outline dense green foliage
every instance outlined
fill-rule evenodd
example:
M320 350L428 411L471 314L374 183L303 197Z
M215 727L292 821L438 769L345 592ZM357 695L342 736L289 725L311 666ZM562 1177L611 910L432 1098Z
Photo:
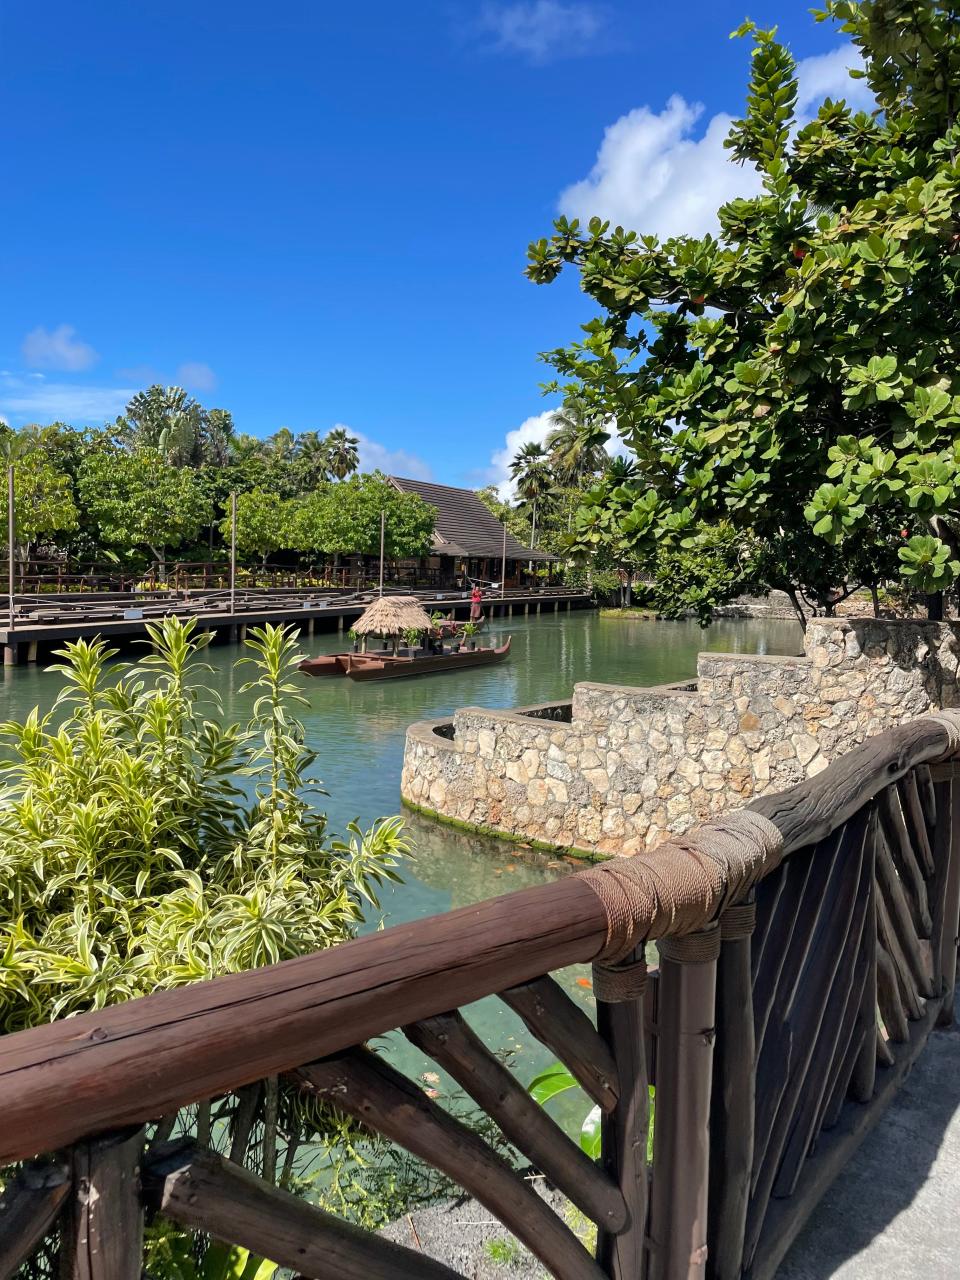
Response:
M357 475L358 440L339 427L322 437L312 431L296 436L285 428L264 441L237 434L229 411L204 408L179 388L154 386L132 398L123 417L104 429L79 431L61 423L16 431L0 423L0 451L16 468L17 555L24 561L32 556L88 562L109 560L138 571L153 560L162 573L173 554L186 561L225 559L230 533L230 493L238 494L238 545L241 555L266 559L275 551L314 555L375 554L379 549L380 511L387 512L387 553L392 557L417 557L429 550L434 510L415 495L399 494L381 475ZM0 515L6 517L6 488L0 495Z
M819 18L835 18L859 47L878 110L869 115L828 99L810 123L795 120L797 90L793 58L772 32L743 27L755 39L747 108L727 139L734 160L758 167L763 193L720 208L718 236L655 238L593 220L587 228L560 218L553 236L531 245L529 276L546 283L572 265L602 313L584 326L583 340L547 356L568 389L602 420L610 417L638 460L639 478L597 488L577 516L576 531L581 553L605 547L650 566L663 546L695 550L705 528L730 527L760 549L764 584L786 589L796 601L828 612L850 586L898 578L925 593L950 587L960 575L960 371L960 161L960 130L954 100L960 80L960 30L954 6L923 0L830 1Z
M346 841L329 839L323 814L312 805L319 786L309 775L315 761L294 712L305 701L290 678L300 655L285 628L254 629L247 644L254 715L248 725L226 723L201 683L206 668L199 654L210 637L174 617L149 628L155 651L135 665L108 665L112 653L101 640L71 642L63 652L64 690L52 711L0 726L3 753L0 831L0 1033L216 974L247 969L343 941L361 919L364 902L376 904L376 884L395 877L396 860L406 849L398 820L384 821L365 833L352 829Z

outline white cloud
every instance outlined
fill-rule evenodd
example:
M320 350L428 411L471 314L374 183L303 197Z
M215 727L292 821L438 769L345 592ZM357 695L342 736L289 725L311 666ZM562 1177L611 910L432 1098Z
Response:
M539 414L527 418L517 427L507 432L503 445L494 451L488 467L473 475L473 480L483 486L494 485L503 501L513 500L516 496L514 482L510 476L510 467L521 446L531 442L544 443L553 426L554 410L547 410ZM604 447L609 456L632 456L616 431L615 422L611 417L606 429L611 436Z
M177 384L195 392L210 392L216 389L218 382L217 376L208 364L201 362L185 362L178 367L176 377Z
M135 393L135 389L102 387L44 381L40 382L10 374L0 374L0 410L6 415L28 421L44 422L63 421L74 424L100 424L122 413L128 401Z
M92 366L99 358L97 351L90 345L77 338L75 328L70 325L62 324L50 331L40 325L25 336L22 345L23 358L28 366L48 368L70 372L82 371Z
M581 55L590 52L594 41L605 25L605 15L597 6L572 0L523 0L523 2L503 4L487 4L483 10L478 25L480 30L493 36L495 49L520 55L537 64L556 58Z
M797 66L798 88L797 112L800 117L806 119L813 117L825 98L830 97L835 101L843 98L853 110L871 110L876 104L866 80L853 78L848 74L851 69L862 70L864 65L859 51L852 46L844 45L828 53L809 57L800 61Z
M734 164L723 145L733 117L717 112L698 133L694 133L705 107L674 94L660 114L645 105L634 109L606 129L594 166L586 178L566 188L559 198L560 213L586 221L595 215L628 228L665 237L680 234L699 236L717 230L716 208L731 199L758 194L762 184L754 166ZM798 116L806 120L826 96L843 97L856 109L871 107L873 100L863 81L850 79L847 68L861 66L858 52L850 45L798 62Z
M429 464L418 456L401 449L393 450L343 423L336 423L333 429L343 429L358 440L359 470L363 472L381 471L385 474L426 481L433 479L433 473Z
M496 485L500 498L507 501L514 496L514 485L509 473L511 463L522 445L532 442L543 443L553 426L553 410L547 410L538 415L529 417L522 422L519 427L507 432L503 445L492 453L490 465L485 474L484 483Z

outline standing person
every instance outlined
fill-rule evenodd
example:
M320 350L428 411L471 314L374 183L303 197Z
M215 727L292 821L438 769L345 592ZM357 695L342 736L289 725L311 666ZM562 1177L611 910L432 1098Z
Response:
M474 584L471 594L470 618L471 622L478 622L482 617L481 603L483 598L479 584Z

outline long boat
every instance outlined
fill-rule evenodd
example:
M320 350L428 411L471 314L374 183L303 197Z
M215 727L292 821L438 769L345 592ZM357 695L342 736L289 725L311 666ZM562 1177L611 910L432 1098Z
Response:
M452 671L493 664L504 660L509 655L511 640L509 636L502 646L460 650L452 652L405 655L396 655L387 652L330 654L304 660L298 668L305 674L322 678L344 676L356 681L369 681L408 677L437 672Z

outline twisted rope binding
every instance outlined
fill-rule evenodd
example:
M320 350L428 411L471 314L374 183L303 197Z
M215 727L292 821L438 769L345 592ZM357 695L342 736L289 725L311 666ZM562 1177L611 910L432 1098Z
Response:
M647 969L645 959L641 959L616 965L593 963L593 989L596 999L608 1003L624 1003L642 999L645 992L647 981Z
M682 964L700 964L712 962L719 957L721 942L721 930L715 922L703 931L679 937L667 937L658 941L658 949L663 959Z
M606 913L607 937L595 960L615 965L650 937L675 936L698 932L729 905L744 896L762 875L780 865L784 840L777 826L761 815L746 809L729 812L645 853L629 858L615 859L578 873L598 896Z
M756 920L756 902L748 902L729 907L722 913L719 920L722 940L727 941L743 939L751 936L754 931Z
M946 759L957 755L960 751L960 710L954 709L945 709L931 714L926 718L944 727L948 740L948 746L941 759Z

